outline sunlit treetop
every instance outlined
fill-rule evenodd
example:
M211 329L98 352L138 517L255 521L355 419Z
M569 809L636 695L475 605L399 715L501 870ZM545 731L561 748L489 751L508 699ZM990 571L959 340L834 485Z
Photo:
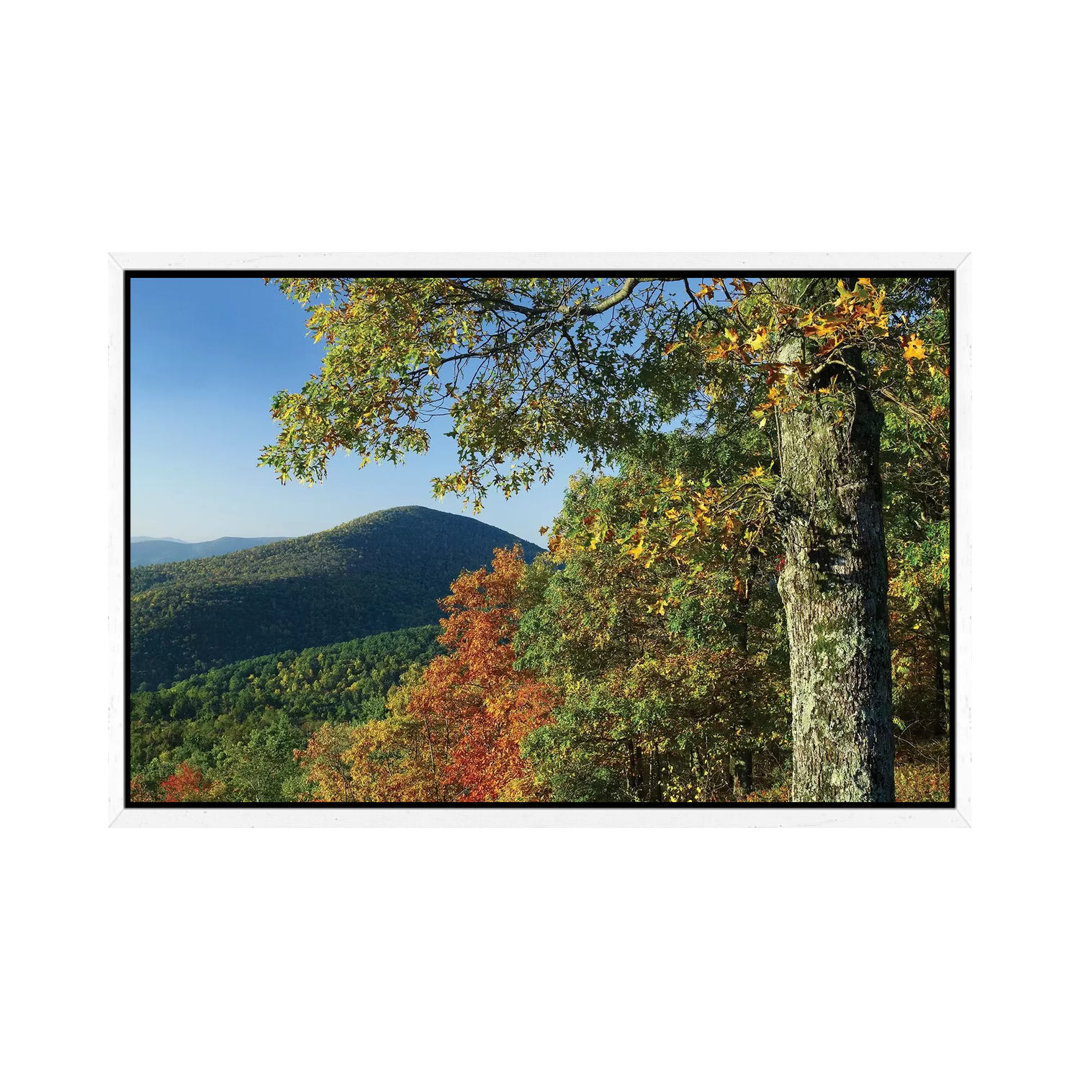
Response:
M304 306L313 339L327 344L321 370L298 392L282 391L273 398L272 414L280 426L279 441L264 450L260 463L272 467L283 482L289 478L311 483L324 478L329 457L342 448L359 456L361 466L429 450L433 422L441 418L457 447L459 468L432 481L435 495L456 492L469 498L476 510L491 488L509 495L552 477L554 459L576 445L596 468L680 419L706 426L715 419L717 401L737 404L745 418L763 426L771 409L797 407L808 393L826 392L839 376L871 381L892 368L901 373L928 362L927 342L905 331L904 315L887 301L886 288L866 278L745 280L720 278L456 277L276 278L281 291Z

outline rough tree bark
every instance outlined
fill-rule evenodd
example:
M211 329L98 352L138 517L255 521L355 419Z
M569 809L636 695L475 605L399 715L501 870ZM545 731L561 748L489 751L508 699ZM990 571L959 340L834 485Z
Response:
M891 665L887 604L888 585L879 458L882 419L856 373L862 366L857 352L843 358L849 367L837 365L816 375L818 386L837 378L830 395L812 395L798 408L778 415L782 475L774 501L786 552L778 586L785 606L791 664L793 757L793 802L877 803L894 801ZM801 353L802 345L794 340L781 348Z

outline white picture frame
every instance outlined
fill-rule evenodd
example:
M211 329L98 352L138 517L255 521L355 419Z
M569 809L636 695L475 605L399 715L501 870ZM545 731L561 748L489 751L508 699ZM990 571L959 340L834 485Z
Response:
M971 606L971 325L972 260L970 253L407 253L352 253L176 254L119 253L110 255L108 367L110 454L109 619L110 652L108 728L109 768L109 825L116 828L239 827L656 827L673 828L758 827L969 827L972 822ZM858 807L741 806L582 808L449 805L445 807L345 806L320 805L288 808L170 806L150 808L127 804L125 671L127 659L126 623L128 544L126 525L126 388L125 284L128 271L246 271L272 275L283 270L319 272L347 268L376 272L492 269L558 271L602 268L606 270L673 269L731 273L858 270L955 272L953 388L954 461L953 482L954 737L953 805L937 807Z

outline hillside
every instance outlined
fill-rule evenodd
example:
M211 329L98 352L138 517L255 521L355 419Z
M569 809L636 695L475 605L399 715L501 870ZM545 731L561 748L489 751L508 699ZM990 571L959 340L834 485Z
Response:
M182 561L215 556L279 541L286 538L280 537L248 538L233 537L222 537L214 540L202 542L187 542L174 540L170 538L133 538L129 545L129 566L139 566Z
M470 517L413 506L377 512L323 532L209 558L131 568L131 686L135 690L165 685L234 661L289 650L297 650L435 622L442 615L437 602L460 572L489 564L494 548L521 544L529 560L542 549Z
M398 631L300 652L292 651L240 661L185 680L165 688L131 695L131 771L152 783L170 775L181 760L193 762L203 769L218 767L229 750L241 746L254 751L271 738L286 751L274 772L299 776L291 751L305 746L308 738L323 722L354 723L383 715L385 696L411 664L426 664L437 652L437 627L429 626Z

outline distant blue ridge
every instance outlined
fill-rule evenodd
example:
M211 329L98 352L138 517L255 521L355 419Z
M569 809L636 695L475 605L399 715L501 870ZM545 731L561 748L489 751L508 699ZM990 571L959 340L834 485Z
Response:
M260 546L288 538L284 537L243 538L238 537L222 537L214 540L202 542L187 542L167 538L157 539L150 538L134 539L130 542L130 566L140 566L183 561L225 554Z

